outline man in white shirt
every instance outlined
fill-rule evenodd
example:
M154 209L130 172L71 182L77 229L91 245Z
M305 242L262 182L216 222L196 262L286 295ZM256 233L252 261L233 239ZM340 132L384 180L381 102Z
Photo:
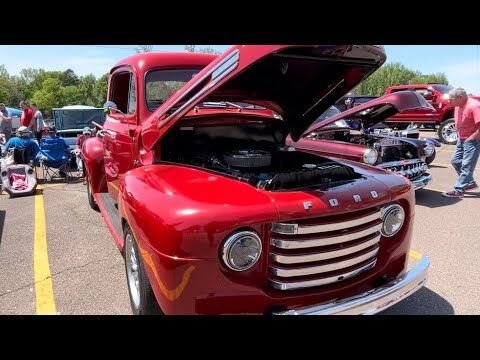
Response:
M45 126L42 113L37 108L37 107L36 103L32 103L30 107L33 113L33 118L35 122L36 133L35 135L38 142L39 143L42 136L42 131L44 130Z

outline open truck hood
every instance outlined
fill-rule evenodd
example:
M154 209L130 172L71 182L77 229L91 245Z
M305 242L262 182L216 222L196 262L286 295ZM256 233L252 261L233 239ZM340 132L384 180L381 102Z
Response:
M319 45L297 46L275 45L245 45L234 46L216 59L194 77L160 107L156 111L142 126L142 142L145 149L150 150L165 133L170 129L185 115L202 102L217 101L244 102L264 106L276 112L281 116L293 140L297 140L324 111L373 72L385 62L386 56L383 47L370 45Z
M413 91L402 91L389 94L375 99L330 117L313 125L305 132L304 137L313 132L320 131L330 125L340 120L353 121L359 121L362 125L362 129L367 129L375 125L400 112L408 110L416 110L425 109L435 111L434 107L426 101L424 97Z

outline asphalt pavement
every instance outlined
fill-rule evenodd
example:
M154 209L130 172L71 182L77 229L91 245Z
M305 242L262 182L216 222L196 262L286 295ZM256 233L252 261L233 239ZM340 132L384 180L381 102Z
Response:
M407 299L386 310L381 314L480 314L480 192L469 193L462 199L449 199L441 196L442 191L450 190L456 178L456 174L449 163L455 147L444 145L438 152L430 170L434 180L426 188L416 193L416 213L412 250L429 256L431 263L427 285ZM67 184L52 184L39 191L43 199L45 212L48 259L36 260L49 267L51 277L54 304L56 314L131 314L123 263L123 259L107 229L101 214L90 209L87 202L85 185L79 182ZM34 314L40 311L36 296L38 281L35 285L34 243L40 235L35 233L35 196L9 199L5 193L0 198L0 314ZM480 163L476 171L476 177L480 181ZM422 135L435 136L432 131Z

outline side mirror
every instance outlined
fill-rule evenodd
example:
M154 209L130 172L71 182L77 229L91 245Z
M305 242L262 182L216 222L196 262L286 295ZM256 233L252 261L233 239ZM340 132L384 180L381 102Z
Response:
M108 101L103 104L104 112L108 114L113 111L114 112L119 112L119 111L116 104L112 101Z

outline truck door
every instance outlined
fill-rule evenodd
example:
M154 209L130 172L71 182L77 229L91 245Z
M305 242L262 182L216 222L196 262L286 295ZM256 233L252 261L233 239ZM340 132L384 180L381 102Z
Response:
M111 76L108 100L114 102L120 112L112 112L106 116L103 135L105 172L108 190L113 199L117 202L119 185L120 181L126 172L134 167L134 136L137 130L138 124L138 120L136 82L136 76L132 69L124 67L116 70Z

